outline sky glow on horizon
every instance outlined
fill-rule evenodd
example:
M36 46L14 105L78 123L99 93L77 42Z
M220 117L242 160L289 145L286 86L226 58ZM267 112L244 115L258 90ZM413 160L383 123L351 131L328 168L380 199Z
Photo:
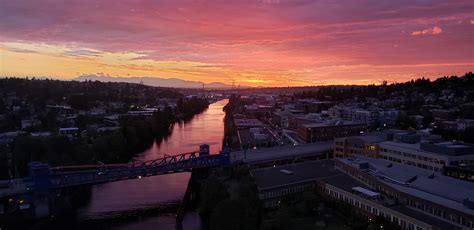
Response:
M433 0L396 1L380 0L345 1L323 0L222 0L103 1L81 0L66 1L46 0L37 1L17 0L0 0L0 76L43 76L61 79L72 79L82 75L92 74L122 77L151 77L176 78L195 81L233 83L245 86L290 86L344 84L378 84L385 80L389 82L400 82L420 77L434 78L446 75L461 75L474 69L474 2L470 0L437 1Z

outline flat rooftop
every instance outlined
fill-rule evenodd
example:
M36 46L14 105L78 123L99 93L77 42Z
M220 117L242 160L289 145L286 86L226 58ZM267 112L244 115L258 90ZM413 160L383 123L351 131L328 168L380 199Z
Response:
M450 223L436 218L425 214L410 208L403 205L398 205L390 207L390 208L406 215L422 221L426 223L431 225L436 226L441 229L458 230L462 230L462 228Z
M468 208L463 205L464 199L474 200L474 183L445 176L438 173L434 173L430 171L392 162L387 160L371 158L363 156L346 158L339 158L337 159L347 164L356 167L356 162L367 162L369 166L368 172L379 179L380 181L397 190L422 199L431 201L438 204L455 209L468 214L474 215L474 210ZM452 191L454 187L456 192Z
M316 142L312 143L293 146L294 145L286 146L281 146L269 148L265 148L253 149L245 151L237 151L231 153L231 161L235 162L241 160L247 163L259 163L278 160L282 160L290 158L299 157L312 156L325 154L333 150L333 141L327 141L323 142Z
M341 126L358 125L363 125L366 123L361 123L346 121L335 121L337 122L333 122L327 123L328 122L311 123L303 124L302 126L306 128L311 128L326 127Z
M379 143L379 144L381 147L385 146L389 146L401 148L407 149L420 151L420 143L407 143L401 142L387 141L384 141Z
M361 182L346 174L338 170L335 170L338 172L333 174L333 176L325 178L322 178L322 182L323 181L328 184L348 192L352 192L354 187L359 187L365 189L371 190L370 188Z
M257 119L248 119L242 118L244 119L234 119L234 122L236 126L244 126L242 127L251 126L262 126L261 122Z
M422 142L416 143L411 144L411 143L398 142L390 141L384 141L379 143L380 147L390 148L389 147L409 150L421 152L422 153L439 155L448 156L474 155L474 147L470 146L471 145L463 144L459 143L455 144L451 142L433 143Z
M267 168L257 169L251 171L252 176L255 178L257 186L259 190L265 190L302 182L314 180L318 178L322 178L331 177L335 175L339 175L343 173L335 169L333 160L324 160L320 161L316 161L304 162L290 165L286 165L274 167Z

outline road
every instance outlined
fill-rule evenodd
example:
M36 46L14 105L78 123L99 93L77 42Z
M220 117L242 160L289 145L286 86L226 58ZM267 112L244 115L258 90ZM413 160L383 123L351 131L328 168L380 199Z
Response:
M252 149L252 150L232 152L230 158L232 163L241 161L247 163L259 163L269 161L281 160L286 159L298 157L311 156L320 155L325 154L333 150L333 141L328 141L324 142L318 142L293 146L282 146L270 148Z

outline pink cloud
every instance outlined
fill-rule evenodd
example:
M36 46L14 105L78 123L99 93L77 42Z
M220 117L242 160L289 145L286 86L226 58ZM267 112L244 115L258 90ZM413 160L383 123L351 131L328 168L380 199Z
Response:
M69 45L107 52L123 52L146 53L146 57L153 60L192 61L230 66L236 69L276 70L280 71L314 69L326 66L338 66L368 64L375 65L425 63L472 62L472 11L474 7L472 0L445 1L441 0L423 1L399 0L322 1L304 0L248 0L226 1L190 0L157 1L123 0L71 0L66 3L60 0L29 1L25 0L3 0L0 9L0 41L15 41L61 45ZM424 39L413 39L407 34L418 35L439 34L444 31L451 31L435 38L428 36ZM416 32L417 28L427 28L433 25L438 26ZM405 35L399 31L408 31ZM457 23L461 21L471 23Z
M415 36L422 35L437 35L442 33L443 31L440 27L436 26L434 27L418 31L413 31L411 35Z

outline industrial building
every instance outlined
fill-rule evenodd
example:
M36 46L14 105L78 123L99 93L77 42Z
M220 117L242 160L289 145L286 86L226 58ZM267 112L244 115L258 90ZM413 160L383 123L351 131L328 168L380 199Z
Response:
M384 196L389 203L385 205L389 207L393 204L395 210L408 210L408 214L413 211L416 215L410 215L411 217L422 216L426 216L461 229L472 229L474 226L474 184L469 182L464 181L438 174L434 174L426 170L401 164L395 164L389 160L378 159L362 156L357 157L339 158L335 159L335 167L345 173L369 186ZM434 223L431 229L456 229L452 227L443 227L438 224ZM430 229L421 226L417 226L421 229Z
M265 208L273 208L285 203L299 201L304 191L316 191L328 200L349 203L359 215L364 216L368 219L376 216L380 216L399 225L403 229L424 230L445 229L464 230L471 229L474 225L473 207L474 193L474 184L440 175L434 176L425 170L402 165L395 165L389 161L365 157L348 157L329 160L314 161L252 170L251 174L255 179L257 185L259 198ZM452 187L459 188L455 194L450 191Z
M474 145L456 142L423 140L420 135L408 132L397 132L393 133L387 132L382 132L363 135L335 139L334 152L334 157L344 157L358 155L366 156L374 158L379 158L391 161L395 163L407 165L431 171L435 173L442 173L445 168L454 165L465 165L474 163ZM474 179L470 176L465 175L462 179L470 180Z
M340 120L338 121L328 121L316 123L303 124L299 125L297 131L299 135L302 139L308 143L310 142L321 141L333 140L334 138L347 136L356 135L365 130L367 127L365 123L345 122Z

